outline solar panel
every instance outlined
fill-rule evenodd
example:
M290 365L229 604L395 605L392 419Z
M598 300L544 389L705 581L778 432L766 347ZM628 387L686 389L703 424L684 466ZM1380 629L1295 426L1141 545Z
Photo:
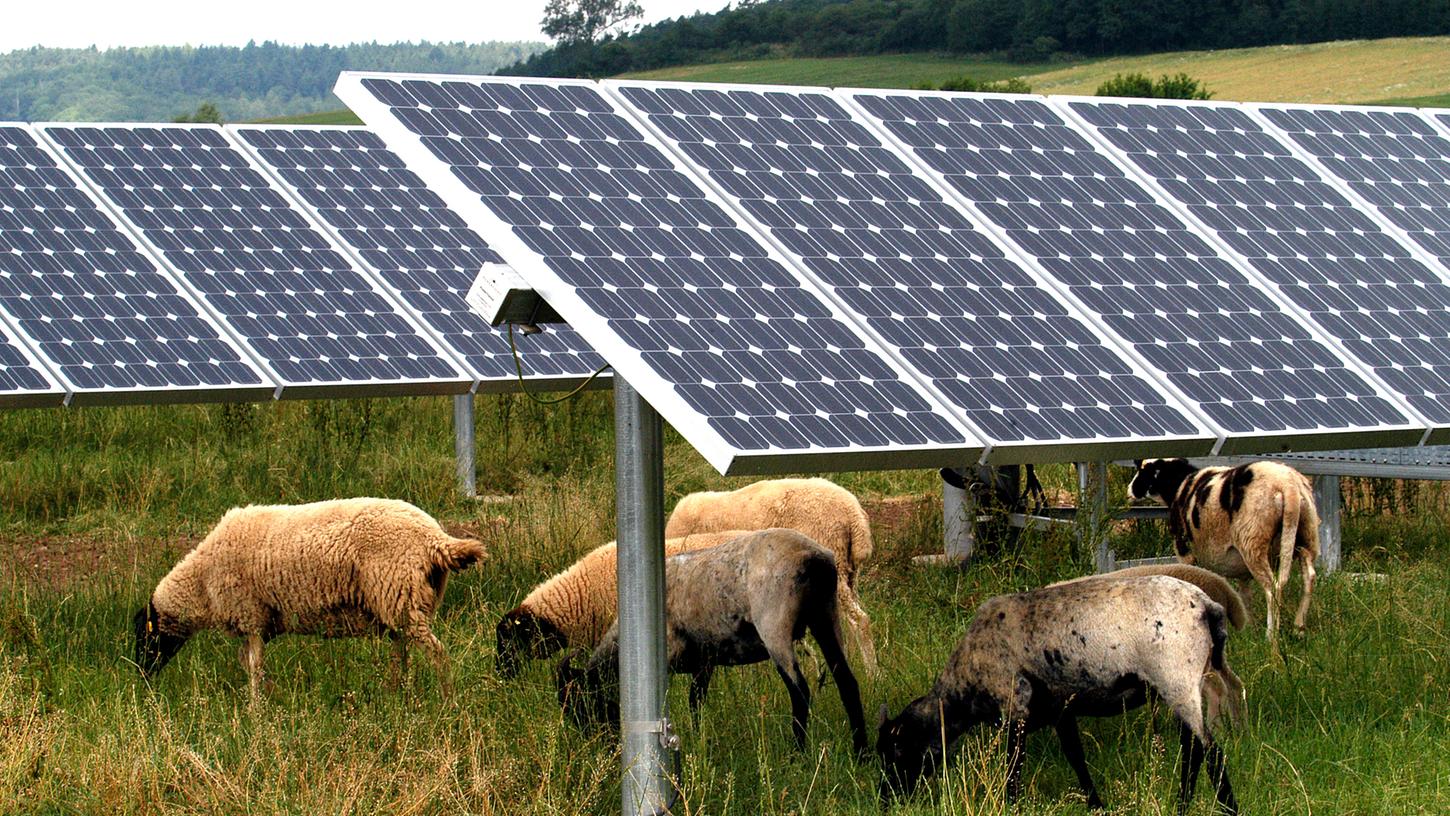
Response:
M760 241L591 84L587 82L356 74L344 72L336 90L340 97L613 364L614 368L723 473L820 467L906 467L965 460L984 446L941 406L922 396L915 383L884 350L855 331L833 305Z
M49 124L39 128L169 266L269 368L281 385L281 397L447 393L464 392L473 382L379 286L358 270L216 126L73 125Z
M42 147L30 130L20 125L0 125L0 308L10 324L6 332L19 332L65 381L72 403L189 401L211 399L264 399L276 388L199 308L107 214L55 156ZM47 389L46 379L11 348L3 354L6 371L0 391Z
M361 127L231 126L231 130L288 188L406 303L428 327L470 366L483 390L514 390L518 387L515 363L506 334L492 326L466 304L463 298L482 266L504 261L370 131ZM531 387L546 383L566 387L581 381L600 368L603 362L570 327L556 323L540 334L515 334L520 362Z
M1071 113L1180 208L1180 212L1237 257L1268 287L1301 311L1307 324L1380 380L1378 395L1359 395L1358 404L1386 427L1403 424L1402 415L1447 431L1450 410L1450 348L1437 349L1434 338L1422 339L1420 327L1446 320L1446 287L1403 246L1239 107L1212 103L1132 102L1058 99L1059 110ZM1397 408L1386 396L1399 396L1419 415Z
M1121 448L1153 442L1156 448L1194 455L1209 452L1216 440L1044 287L913 169L823 89L614 82L605 84L635 110L657 135L795 258L881 341L913 366L993 444L993 460L1028 459L1051 447L1053 459Z
M1343 443L1343 434L1407 422L1382 400L1369 407L1362 400L1374 397L1374 388L1306 330L1297 314L1291 314L1037 97L842 91L849 98L1030 257L1038 270L1069 292L1079 305L1135 350L1228 435L1223 451L1256 450Z
M68 393L58 386L31 351L12 334L12 330L0 318L0 408L54 406L63 404Z

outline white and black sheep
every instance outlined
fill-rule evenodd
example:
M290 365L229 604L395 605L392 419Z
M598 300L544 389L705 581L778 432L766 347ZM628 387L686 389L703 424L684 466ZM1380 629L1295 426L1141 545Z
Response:
M677 503L668 519L665 534L669 538L728 529L759 530L778 527L797 530L835 554L842 608L855 645L868 671L875 671L877 665L870 620L854 590L856 573L874 552L869 519L857 498L849 491L824 478L791 478L759 481L733 491L697 492L685 496Z
M883 801L897 793L910 794L923 776L936 770L946 748L971 727L985 723L1006 723L1008 739L1008 798L1018 795L1025 734L1047 726L1054 727L1091 808L1103 806L1086 766L1076 719L1080 716L1110 716L1144 704L1151 692L1171 709L1180 722L1181 771L1178 801L1180 814L1185 811L1206 753L1220 806L1230 814L1238 812L1220 748L1213 741L1204 718L1203 695L1218 693L1202 682L1205 671L1228 672L1224 649L1227 633L1225 610L1194 585L1162 575L1111 580L1088 580L992 598L982 604L931 690L887 722L883 706L877 746L886 774L882 787Z
M808 630L816 641L831 672L846 711L857 753L867 751L867 739L858 683L847 663L840 639L836 563L833 554L796 530L770 529L744 535L725 544L671 556L665 562L667 663L670 672L692 675L689 700L692 711L698 712L716 667L751 664L771 659L785 684L791 700L794 736L799 746L805 746L810 694L793 646ZM561 660L556 674L561 705L579 724L618 723L618 622L608 631L583 668L573 667L574 651Z
M1190 583L1202 590L1214 601L1224 607L1228 621L1233 629L1242 629L1247 620L1247 612L1242 597L1226 579L1216 573L1189 564L1171 563L1134 566L1106 573L1090 575L1055 583L1048 586L1057 586L1090 580L1112 580L1157 575L1164 575ZM1241 714L1245 692L1243 684L1231 669L1222 674L1211 670L1204 674L1204 683L1217 685L1218 689L1206 691L1205 698L1209 706L1207 720L1210 728L1216 723L1220 712L1217 707L1219 701L1228 701L1230 718L1238 721Z
M147 603L134 617L136 664L148 678L162 668L195 632L217 628L244 639L239 656L255 697L264 680L262 655L264 643L281 634L316 634L332 637L388 632L393 640L395 671L405 672L409 642L430 654L446 691L449 679L446 653L429 626L443 595L449 573L463 569L486 554L480 541L450 537L429 514L406 502L391 499L356 498L297 505L250 506L229 510L205 538L160 581Z
M1252 577L1263 589L1266 599L1266 629L1271 640L1276 636L1281 601L1295 557L1300 560L1304 591L1294 622L1296 629L1303 631L1316 573L1314 563L1319 554L1318 529L1319 521L1310 482L1296 470L1275 462L1258 462L1232 467L1196 468L1185 459L1152 459L1139 461L1128 490L1131 499L1156 498L1170 508L1169 525L1179 559L1237 580Z
M503 615L496 627L496 669L505 679L517 676L525 659L547 658L566 646L594 648L617 615L617 551L615 541L593 549L569 567L536 586L518 606ZM745 534L749 530L727 530L666 539L665 544L666 555L715 546Z

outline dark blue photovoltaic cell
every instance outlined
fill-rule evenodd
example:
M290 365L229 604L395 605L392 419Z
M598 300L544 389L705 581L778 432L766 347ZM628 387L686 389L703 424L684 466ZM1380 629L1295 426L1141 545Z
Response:
M506 333L490 325L463 300L483 264L503 264L503 260L370 131L356 128L312 128L236 128L236 132L329 224L401 297L410 308L484 379L512 380L517 374ZM560 323L536 335L515 334L525 377L587 377L604 363L574 330Z
M263 378L216 329L118 226L26 130L16 127L0 127L0 305L23 334L27 335L36 349L81 391L96 392L143 389L264 386ZM37 387L39 382L29 375L10 372Z
M420 335L370 281L352 267L217 129L168 126L51 127L45 129L78 167L250 346L288 384L373 384L465 379L426 337Z
M1283 109L1263 107L1259 110L1277 127L1286 132L1300 148L1319 159L1320 163L1392 222L1412 236L1427 252L1450 264L1450 140L1412 111L1399 111L1289 108Z
M888 363L760 245L653 146L591 86L565 84L368 79L361 84L412 132L593 310L729 444L740 450L846 449L965 444L963 433L895 373Z
M48 377L30 363L27 357L4 330L0 330L0 398L42 392L51 392L60 390Z
M622 86L624 97L821 279L991 438L1001 442L1148 438L1194 435L1196 426L1139 376L1015 263L833 99L821 93Z
M1321 328L1437 426L1450 423L1450 288L1353 204L1241 110L1232 107L1073 102L1071 106L1149 176L1272 282Z
M1370 427L1407 422L1363 378L1343 365L1333 351L1311 337L1296 316L1291 316L1139 185L1040 100L860 93L855 99L1016 243L1173 383L1218 425L1233 434Z

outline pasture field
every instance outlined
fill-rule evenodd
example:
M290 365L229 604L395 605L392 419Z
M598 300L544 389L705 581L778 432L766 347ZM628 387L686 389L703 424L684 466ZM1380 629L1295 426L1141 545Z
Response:
M501 498L476 503L453 495L450 401L442 398L192 407L9 411L0 418L0 814L561 814L618 812L617 756L612 735L586 735L561 719L546 662L506 684L493 671L493 623L536 583L613 534L611 395L594 391L563 406L544 409L515 396L479 398L480 490ZM1284 637L1281 657L1272 655L1257 625L1231 635L1228 656L1249 690L1246 722L1222 737L1245 814L1440 814L1450 811L1450 624L1446 495L1427 485L1346 481L1346 573L1320 581L1306 639ZM389 648L382 639L281 638L266 650L275 693L253 708L231 638L204 632L148 686L130 663L130 616L171 564L233 503L312 500L356 493L407 498L489 544L492 559L456 577L434 627L453 658L457 693L445 703L424 660L400 692L383 679ZM883 672L862 682L868 716L883 702L895 711L930 684L977 604L993 593L1027 588L1089 569L1065 537L1027 537L964 570L913 567L908 556L938 549L941 532L935 473L841 474L872 515L879 553L859 579L863 602L874 619ZM787 695L771 667L759 665L718 672L699 723L690 722L680 678L670 694L685 745L679 774L682 814L879 814L876 766L854 761L840 701L829 682L815 691L809 749L799 754L790 739ZM1014 811L1003 803L1003 735L989 729L962 741L943 777L892 814L1078 814L1086 811L1054 739L1042 733L1029 739L1024 801ZM1171 814L1176 783L1176 737L1165 716L1142 711L1083 724L1089 763L1113 814ZM748 480L719 478L673 432L667 435L667 501L691 490L738 485ZM1125 555L1164 551L1161 527L1120 529L1116 545ZM1050 490L1063 491L1071 474L1056 466L1043 472ZM1192 814L1213 812L1202 783Z

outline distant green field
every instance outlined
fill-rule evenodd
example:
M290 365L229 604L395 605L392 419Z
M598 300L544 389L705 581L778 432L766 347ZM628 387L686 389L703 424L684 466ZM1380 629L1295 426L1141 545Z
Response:
M258 120L257 124L331 125L355 125L362 124L361 120L348 109L338 110Z

